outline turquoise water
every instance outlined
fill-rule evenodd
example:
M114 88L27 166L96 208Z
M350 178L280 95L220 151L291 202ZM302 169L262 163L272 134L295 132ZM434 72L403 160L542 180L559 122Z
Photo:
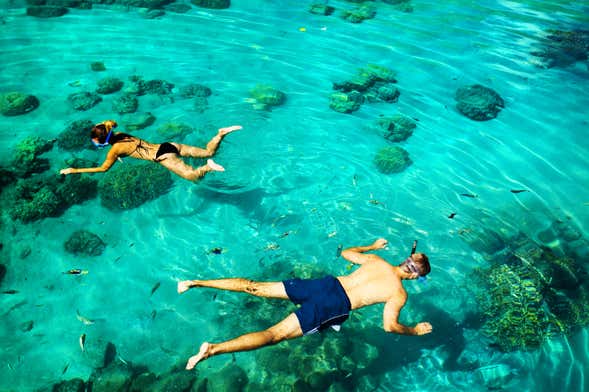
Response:
M393 264L404 260L414 238L433 263L428 284L405 283L410 298L400 317L407 325L430 320L435 332L425 338L388 335L382 331L382 305L356 311L340 332L308 337L258 351L213 357L197 367L197 383L223 369L241 367L249 380L244 390L286 390L318 369L328 372L328 382L314 384L317 390L485 390L499 386L506 390L581 391L587 388L589 330L584 326L546 339L538 348L505 352L498 349L471 316L482 311L471 288L473 270L491 265L488 255L465 240L464 233L486 229L508 235L519 232L561 254L568 254L565 239L543 242L542 232L560 219L578 230L585 245L589 219L588 60L561 67L541 68L535 55L547 30L589 29L588 5L556 1L412 2L413 13L376 1L376 17L355 25L339 17L340 10L357 7L348 1L328 2L337 9L330 17L308 13L309 2L236 1L225 11L199 8L146 20L140 8L95 4L92 9L72 9L63 17L42 19L26 16L24 0L2 5L0 92L20 91L37 96L41 106L23 116L0 116L0 165L9 168L14 147L28 135L56 138L73 120L116 118L124 129L126 115L116 115L110 107L117 94L103 96L103 101L86 112L74 111L66 99L71 92L92 91L103 77L163 79L179 87L198 82L213 89L205 111L195 110L193 100L147 95L139 97L139 112L151 112L157 119L153 125L131 133L156 143L165 141L156 129L172 121L190 125L194 130L182 142L202 146L220 127L239 123L245 128L226 137L215 158L227 171L211 174L196 185L174 176L171 191L133 210L110 211L96 198L67 209L62 215L27 223L12 221L3 202L1 263L8 269L0 288L18 293L0 295L0 390L37 390L74 377L88 380L101 364L106 341L116 345L115 365L143 365L156 374L165 374L196 352L202 340L218 341L272 325L293 310L292 305L249 298L244 294L196 290L180 296L175 292L177 280L238 276L272 281L307 272L348 274L347 263L336 257L336 247L368 244L380 236L389 239L390 248L378 253ZM353 114L337 113L328 107L333 82L347 80L369 63L395 70L401 94L397 103L366 102ZM398 144L408 151L414 163L401 173L381 174L372 161L377 150L390 144L373 127L379 116L399 113L418 120L412 137ZM482 84L501 94L506 107L491 121L475 122L456 111L454 95L459 86ZM65 251L63 243L79 228L96 233L107 245L101 256L75 256ZM260 82L285 92L287 101L269 111L255 109L248 92ZM72 154L55 147L44 156L55 174ZM88 148L74 155L101 162L106 152ZM348 357L359 366L335 364L334 357ZM577 263L587 269L587 253L576 252ZM61 274L74 267L90 271L79 276ZM107 71L92 72L90 63L102 61ZM79 321L77 313L95 321L90 326ZM78 346L81 333L86 335L85 353ZM209 382L209 390L222 390L222 386ZM216 246L225 250L220 254L209 252Z

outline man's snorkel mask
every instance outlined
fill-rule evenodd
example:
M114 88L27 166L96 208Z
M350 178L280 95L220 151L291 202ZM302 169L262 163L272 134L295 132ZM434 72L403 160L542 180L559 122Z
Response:
M410 256L404 261L404 263L411 272L417 274L418 276L418 282L423 283L427 282L427 278L424 276L420 276L420 274L419 270L411 256L415 253L417 245L418 240L414 240Z

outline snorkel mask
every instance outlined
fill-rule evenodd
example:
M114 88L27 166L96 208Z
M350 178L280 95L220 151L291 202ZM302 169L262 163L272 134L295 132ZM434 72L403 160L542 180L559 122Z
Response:
M102 148L107 146L108 144L109 146L109 141L112 134L112 128L108 133L107 135L104 143L96 143L92 138L91 140L95 147L96 146L98 148Z
M415 263L411 256L415 253L417 245L418 240L414 240L411 251L410 255L404 262L408 269L413 273L417 274L419 276L418 277L417 281L421 283L426 283L427 279L425 276L420 276L419 270L415 264Z

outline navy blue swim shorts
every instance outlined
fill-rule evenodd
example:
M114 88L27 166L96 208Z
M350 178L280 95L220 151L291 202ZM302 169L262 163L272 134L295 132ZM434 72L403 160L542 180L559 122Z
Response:
M295 311L304 335L320 331L330 326L340 325L348 318L351 307L349 299L339 280L332 276L328 276L318 279L292 279L283 281L288 297L293 303L302 305Z

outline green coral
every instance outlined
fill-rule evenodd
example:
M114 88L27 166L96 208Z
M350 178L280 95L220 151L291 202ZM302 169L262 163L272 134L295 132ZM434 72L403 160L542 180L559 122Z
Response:
M188 135L193 132L193 128L186 124L173 122L169 122L162 125L157 129L157 133L167 140L182 140Z
M39 105L39 100L35 96L22 93L18 92L7 92L9 93L0 94L0 113L6 116L15 116L25 114L36 109Z
M342 113L351 113L359 109L361 105L364 101L363 95L356 91L352 91L348 93L342 92L336 92L331 94L330 99L330 108L335 111Z
M283 104L286 99L286 95L272 86L265 84L257 84L250 92L250 97L254 99L256 103L253 108L260 109L269 109L273 106L277 106Z
M400 142L409 138L413 133L413 131L416 127L416 122L410 118L402 115L396 115L392 116L382 117L377 120L377 126L385 139L394 142Z
M74 121L69 124L64 131L60 133L57 139L57 144L60 149L71 151L80 151L90 146L90 133L94 123L88 119Z
M138 164L127 164L116 167L107 172L100 181L98 187L98 191L101 198L102 205L112 210L125 210L135 208L166 193L173 183L170 172L162 166L149 163L140 163Z
M40 155L52 149L54 141L52 140L48 140L35 136L30 136L22 140L17 144L13 154L12 165L16 174L21 177L25 177L33 173L39 173L49 169L49 163L47 159L39 158Z
M400 147L394 146L389 146L381 149L377 152L374 158L374 162L380 172L387 174L400 172L404 170L413 163L412 162L407 151Z

